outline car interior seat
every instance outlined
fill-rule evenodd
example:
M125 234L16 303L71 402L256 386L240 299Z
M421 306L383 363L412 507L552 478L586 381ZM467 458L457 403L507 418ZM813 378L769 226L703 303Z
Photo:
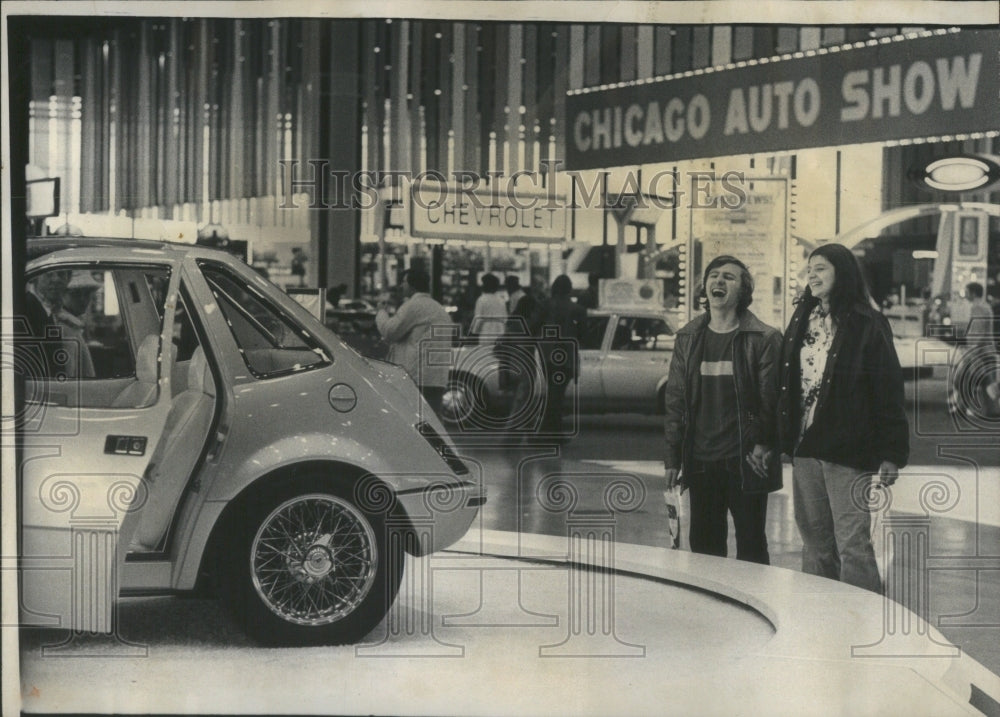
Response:
M148 406L155 400L157 393L159 347L160 336L156 334L148 334L140 343L136 356L135 381L131 382L114 397L111 404L111 408L136 408Z
M632 335L631 330L628 325L619 324L615 329L611 347L612 350L624 350L629 348L630 346Z
M214 411L216 391L214 380L203 349L198 347L189 362L187 388L173 399L160 440L154 450L143 478L147 493L140 515L138 530L133 542L133 549L154 550L160 547L176 508L195 468L211 426Z

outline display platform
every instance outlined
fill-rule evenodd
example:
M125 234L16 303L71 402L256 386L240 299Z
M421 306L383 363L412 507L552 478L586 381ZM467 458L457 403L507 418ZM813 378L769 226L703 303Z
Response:
M224 614L211 602L157 598L124 602L121 619L123 637L148 646L144 655L125 656L113 639L43 654L44 639L34 634L23 642L21 669L25 711L379 714L773 714L932 715L995 714L1000 694L1000 678L958 650L914 614L869 592L788 570L602 540L599 524L583 528L574 539L489 531L472 532L456 549L408 562L403 588L386 621L359 646L269 650L253 646L226 625Z

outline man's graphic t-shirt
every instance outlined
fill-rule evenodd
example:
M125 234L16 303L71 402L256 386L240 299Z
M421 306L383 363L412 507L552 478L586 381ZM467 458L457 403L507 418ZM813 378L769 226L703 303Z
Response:
M733 343L737 333L735 329L726 333L717 333L709 328L705 333L702 358L699 368L700 376L700 396L696 397L698 401L694 422L693 443L693 455L696 460L706 461L727 459L739 455L739 437L738 408L733 370Z

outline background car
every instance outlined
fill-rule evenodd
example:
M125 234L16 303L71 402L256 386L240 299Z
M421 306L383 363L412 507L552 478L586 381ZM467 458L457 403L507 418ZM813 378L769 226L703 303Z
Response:
M927 336L921 309L894 307L883 311L893 332L893 341L905 380L916 380L933 376L935 365L945 367L957 360L959 351L954 342L949 343L940 339ZM947 368L942 368L942 373L946 372Z
M66 239L33 241L27 275L26 316L14 347L25 398L18 427L23 449L20 482L22 624L55 626L90 632L113 631L113 603L132 594L174 594L214 585L248 633L267 644L318 644L357 641L373 629L392 605L402 577L405 551L420 555L449 546L466 532L486 497L410 378L398 367L360 357L295 301L236 258L210 249L150 242ZM70 286L89 288L90 297L70 305L64 298Z
M675 331L667 314L654 310L589 310L579 342L580 373L566 394L580 413L620 412L655 413L663 410L663 395L675 339ZM465 342L456 351L449 387L444 397L442 419L447 424L470 428L502 428L498 418L508 414L512 393L501 388L500 363L493 348L495 337L484 337L476 341ZM531 372L535 396L544 391L545 383L537 366L528 355L516 363L516 370Z

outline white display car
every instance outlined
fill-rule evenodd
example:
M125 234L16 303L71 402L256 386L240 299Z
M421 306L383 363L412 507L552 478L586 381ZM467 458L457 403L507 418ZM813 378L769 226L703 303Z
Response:
M287 645L356 642L374 629L393 603L403 574L404 551L420 555L445 548L467 532L486 496L481 482L454 453L451 441L409 377L399 367L362 358L285 293L229 254L189 245L97 239L44 239L30 241L25 311L12 349L24 399L19 414L20 585L22 623L92 632L113 631L115 601L131 595L176 594L213 584L249 633L262 643Z

